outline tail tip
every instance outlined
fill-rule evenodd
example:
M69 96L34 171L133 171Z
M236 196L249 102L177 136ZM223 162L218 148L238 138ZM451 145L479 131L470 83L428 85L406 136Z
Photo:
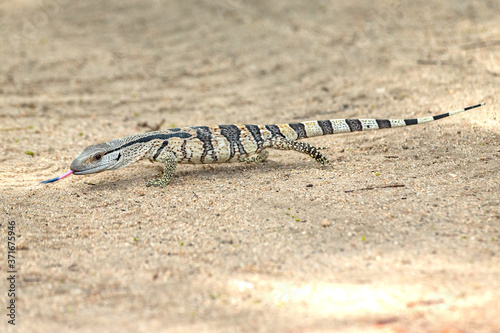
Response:
M484 104L485 106L485 102L481 102L481 103L467 107L462 110L465 111L479 107L483 106Z

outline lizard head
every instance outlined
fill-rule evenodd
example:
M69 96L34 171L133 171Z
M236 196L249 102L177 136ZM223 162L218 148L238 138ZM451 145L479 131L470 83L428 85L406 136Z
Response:
M119 139L104 143L88 146L75 158L71 164L70 169L73 170L75 175L82 175L102 172L108 170L112 170L119 169L128 165L123 156L119 148L123 142Z

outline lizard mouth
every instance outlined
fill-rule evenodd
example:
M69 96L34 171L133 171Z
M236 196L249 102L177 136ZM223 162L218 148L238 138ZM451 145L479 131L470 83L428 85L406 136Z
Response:
M79 171L72 168L70 169L72 170L74 175L83 175L87 174L98 173L106 170L107 169L97 168L93 168L85 170L79 170Z
M101 172L99 171L93 171L92 169L88 170L80 171L76 171L72 169L70 169L74 171L73 174L76 175L81 175L94 173ZM105 170L100 170L103 171Z
M83 175L88 174L99 173L113 168L115 164L106 164L108 165L103 165L94 167L86 168L87 169L80 168L80 169L73 165L70 166L71 171L72 170L74 175Z

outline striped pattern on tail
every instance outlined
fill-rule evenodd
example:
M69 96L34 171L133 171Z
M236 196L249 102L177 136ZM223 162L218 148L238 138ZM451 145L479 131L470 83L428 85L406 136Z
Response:
M273 125L266 125L266 128L271 132L273 136L283 136L290 140L294 140L312 137L341 133L399 127L408 126L437 120L484 105L484 103L481 103L458 110L434 116L409 119L339 119L311 121L296 123Z

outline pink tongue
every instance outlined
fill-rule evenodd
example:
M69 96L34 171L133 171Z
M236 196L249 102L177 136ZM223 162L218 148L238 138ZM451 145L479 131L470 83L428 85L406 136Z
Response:
M55 182L59 180L68 176L74 172L75 171L71 170L58 177L44 181L43 181L39 183L45 184Z
M70 175L75 171L71 170L58 177L59 179L59 180L64 178Z

